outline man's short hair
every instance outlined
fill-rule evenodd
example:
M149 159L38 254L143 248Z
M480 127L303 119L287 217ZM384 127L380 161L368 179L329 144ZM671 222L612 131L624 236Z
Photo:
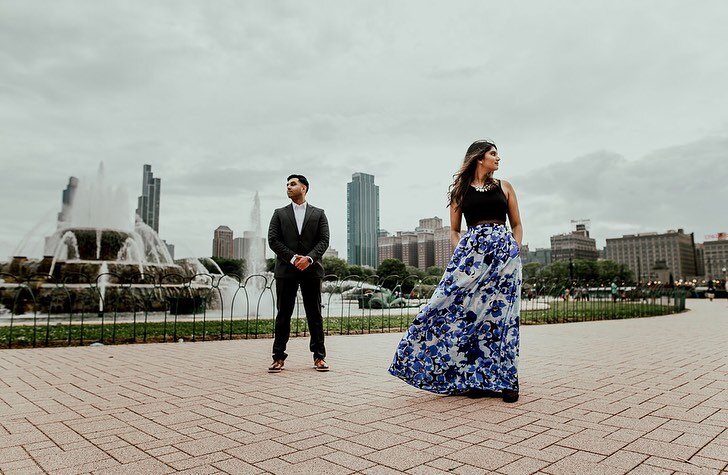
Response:
M293 178L295 178L301 183L306 186L306 192L308 192L310 188L309 183L305 176L298 174L290 174L292 175L288 176L286 180L287 182Z

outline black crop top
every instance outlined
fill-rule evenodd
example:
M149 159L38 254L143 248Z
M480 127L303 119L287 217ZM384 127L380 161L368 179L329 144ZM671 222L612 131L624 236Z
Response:
M499 221L505 224L508 206L507 199L501 187L501 181L497 180L499 185L490 190L481 192L477 190L473 186L469 186L462 201L460 208L465 218L467 226L471 226L477 223Z

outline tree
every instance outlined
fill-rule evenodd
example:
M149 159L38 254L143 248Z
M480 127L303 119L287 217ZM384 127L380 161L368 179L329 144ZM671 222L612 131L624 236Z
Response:
M401 261L397 259L384 259L376 271L382 281L384 286L390 289L394 289L398 282L407 275L406 265ZM399 276L399 278L395 278L390 276Z
M622 282L632 282L634 278L633 274L624 266L613 261L607 260L596 261L580 259L573 259L571 263L573 266L573 280L575 281L599 284L615 281ZM543 267L537 271L536 277L540 279L544 279L563 286L571 286L569 266L570 262L566 260L560 260ZM524 277L526 274L526 266L524 266Z
M362 273L364 277L367 277L375 275L375 269L372 268L368 266L357 266L360 267L362 269Z
M407 273L411 276L416 276L419 280L424 279L427 275L424 270L418 268L413 266L406 266Z
M599 280L603 282L634 282L634 274L622 264L609 260L598 261L597 271Z
M597 278L596 261L592 261L580 259L572 260L560 260L543 267L538 271L537 276L540 279L545 279L566 287L571 287L572 281L592 281Z
M416 267L412 266L406 266L406 276L402 284L402 290L401 288L403 294L409 294L415 287L419 283L426 280L428 281L433 279L433 277L427 275L425 271Z
M335 257L323 257L323 265L325 270L325 274L330 275L335 275L341 279L347 277L348 273L348 265L346 261L342 259Z
M568 261L564 260L556 261L543 267L539 270L537 275L539 279L543 279L553 281L565 282L568 281L569 277Z
M358 265L351 265L347 266L346 276L364 277L365 276L365 272L363 267Z
M597 261L581 259L573 259L574 269L574 279L580 281L593 282L598 280L598 266Z
M224 274L231 275L237 275L241 278L245 273L245 263L243 259L232 259L215 256L211 259L216 262Z
M535 262L530 262L532 263L525 264L522 269L523 275L523 280L530 280L535 279L539 271L543 266L541 263Z
M434 265L429 267L425 271L428 276L442 277L444 273L444 269L440 268L442 267L435 266Z

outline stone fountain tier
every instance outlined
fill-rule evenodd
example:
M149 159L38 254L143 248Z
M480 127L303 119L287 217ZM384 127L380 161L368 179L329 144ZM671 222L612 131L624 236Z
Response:
M46 255L41 259L30 259L20 256L14 257L9 264L0 269L21 279L37 276L47 275L56 282L81 283L85 281L93 281L103 274L113 274L110 278L126 283L152 280L158 282L170 280L166 276L173 275L176 283L192 276L196 273L174 263L162 242L153 230L142 223L138 223L133 231L116 229L85 227L66 227L60 229L46 240Z
M175 264L157 264L126 262L111 262L91 260L78 260L60 261L53 263L53 256L46 256L42 259L30 259L23 257L16 257L7 264L0 264L0 271L14 276L20 280L31 278L42 280L40 276L47 276L52 272L50 277L53 282L78 283L83 283L96 280L99 275L109 273L111 280L128 283L147 282L179 283L188 281L196 274L187 267Z
M119 256L124 253L123 248L129 240L134 240L135 236L132 232L120 230L111 230L87 228L70 228L64 230L63 233L72 233L75 237L78 256L73 256L69 255L68 258L76 257L77 260L88 261L116 261L126 256Z
M60 229L47 239L45 255L52 255L56 261L81 260L81 261L132 262L163 264L173 264L166 247L155 232L142 222L138 222L134 230L85 227L65 227Z
M191 277L182 267L174 264L142 264L126 262L86 261L81 260L77 261L57 262L52 277L54 281L73 282L82 283L87 276L93 280L98 276L109 275L107 281L122 283L135 283L152 282L176 284L189 281Z

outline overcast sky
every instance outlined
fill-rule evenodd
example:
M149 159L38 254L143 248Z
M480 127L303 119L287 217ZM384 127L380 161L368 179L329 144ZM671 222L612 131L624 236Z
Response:
M391 232L414 229L422 217L448 218L444 194L471 141L487 137L497 142L502 159L499 175L514 184L520 203L526 242L532 248L549 246L549 235L570 231L572 219L590 219L592 235L600 248L607 238L630 233L684 228L702 242L705 235L728 230L728 60L728 4L724 1L461 1L457 2L293 1L68 1L0 0L0 257L41 252L32 244L53 230L69 175L91 182L102 160L110 182L127 195L130 211L135 209L145 162L162 181L160 236L176 245L177 257L210 255L213 229L224 223L238 235L249 227L254 192L260 192L264 228L274 208L287 204L284 185L288 173L303 173L311 183L309 202L326 210L331 226L333 247L346 257L346 185L355 171L373 174L380 189L380 226Z

